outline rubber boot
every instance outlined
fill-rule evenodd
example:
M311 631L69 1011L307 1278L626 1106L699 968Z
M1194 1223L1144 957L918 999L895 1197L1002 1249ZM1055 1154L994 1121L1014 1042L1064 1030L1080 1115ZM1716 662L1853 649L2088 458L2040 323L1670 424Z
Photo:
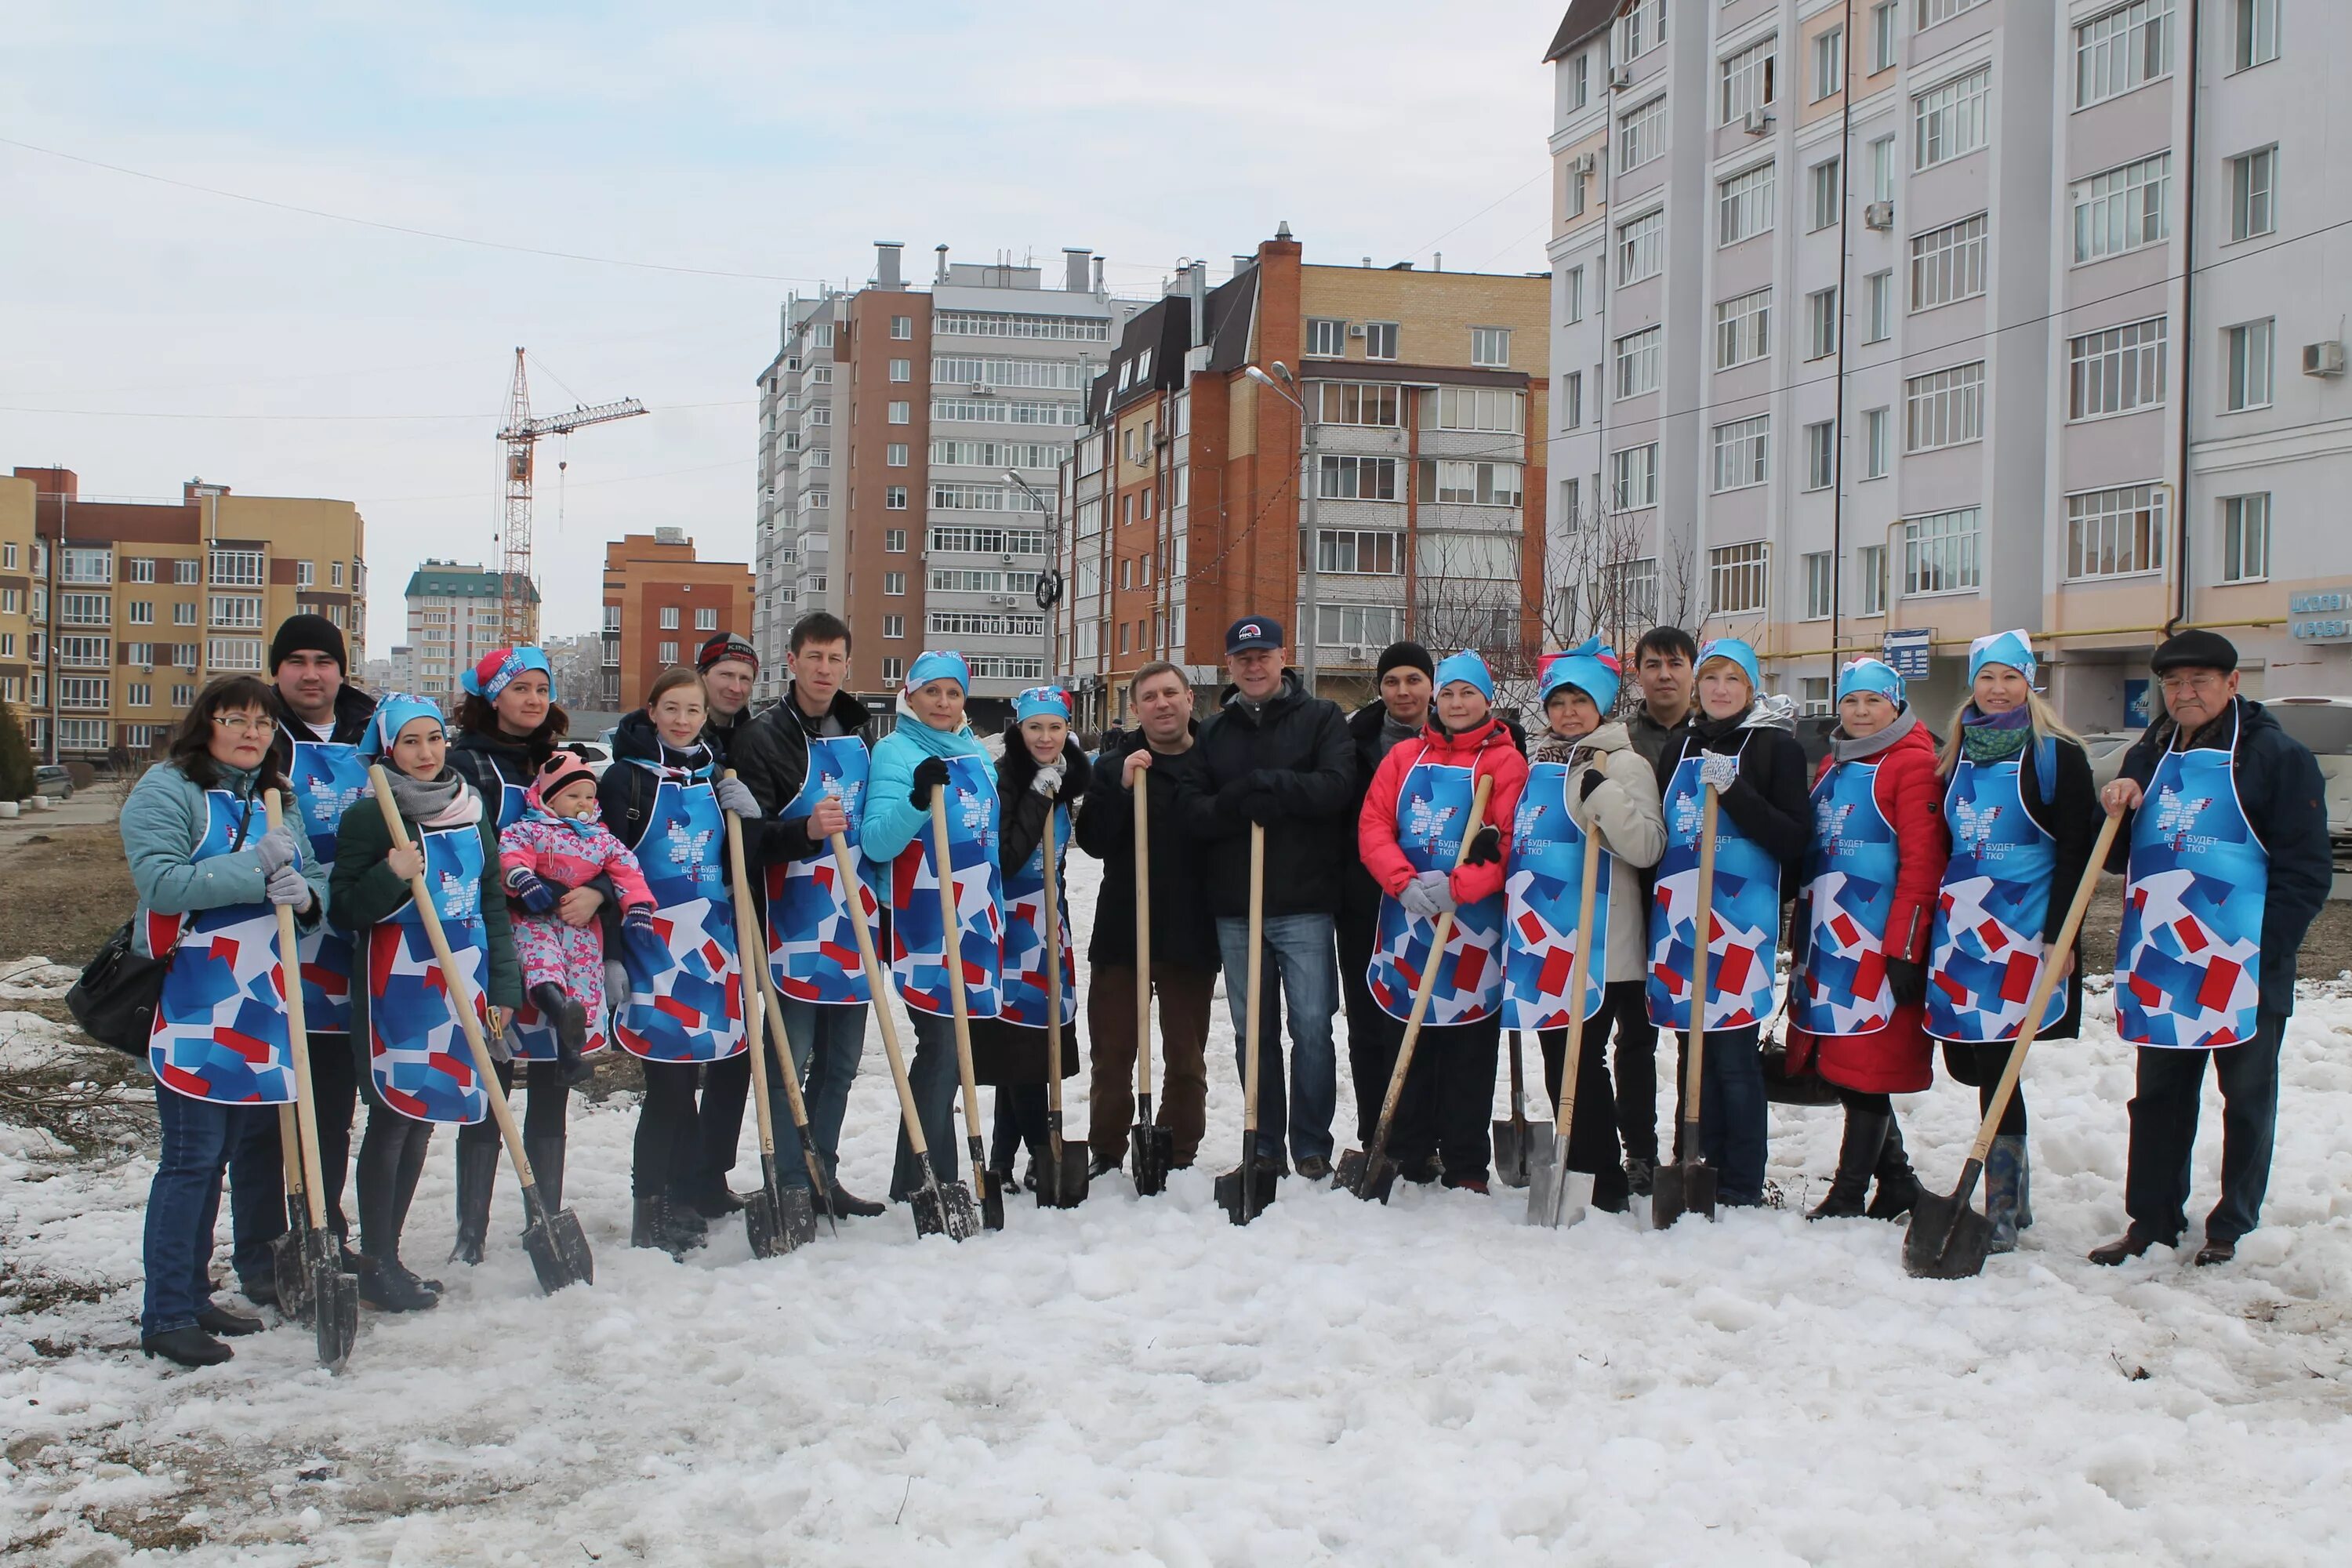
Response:
M579 1085L593 1076L593 1068L585 1062L586 1016L583 1006L553 982L542 982L530 987L528 995L536 1007L553 1026L557 1043L557 1066L566 1085Z
M398 1170L393 1234L395 1239L404 1232L404 1226L425 1162L430 1144L429 1138L408 1141ZM439 1279L416 1278L417 1286L437 1298L445 1287Z
M538 1195L550 1217L562 1208L567 1137L560 1134L552 1136L527 1137L523 1141L526 1158L530 1166ZM527 1215L526 1226L531 1222Z
M1898 1121L1890 1114L1884 1141L1874 1165L1876 1190L1864 1212L1867 1217L1890 1221L1903 1217L1912 1210L1922 1192L1908 1159Z
M1840 1217L1860 1217L1865 1214L1870 1183L1892 1123L1891 1113L1849 1106L1845 1109L1843 1134L1834 1175L1825 1198L1808 1214L1809 1220Z
M2025 1153L2024 1138L2021 1135L2018 1140L2020 1152L2017 1193L2016 1221L2019 1231L2031 1227L2034 1222L2031 1203L2031 1172L2030 1162Z
M470 1142L461 1138L457 1144L457 1237L449 1259L477 1266L482 1261L487 1239L495 1178L501 1155L500 1144L495 1140Z
M665 1222L667 1205L664 1196L636 1197L633 1202L630 1242L631 1247L673 1251L668 1227Z
M2018 1135L1996 1136L1985 1167L1987 1214L1993 1231L1988 1251L1994 1253L2013 1252L2017 1244L2019 1196L2026 1176L2026 1152L2024 1137Z
M403 1266L397 1252L404 1207L400 1166L404 1140L370 1150L364 1141L358 1175L357 1196L362 1241L358 1281L361 1299L380 1310L404 1312L435 1307L440 1299Z

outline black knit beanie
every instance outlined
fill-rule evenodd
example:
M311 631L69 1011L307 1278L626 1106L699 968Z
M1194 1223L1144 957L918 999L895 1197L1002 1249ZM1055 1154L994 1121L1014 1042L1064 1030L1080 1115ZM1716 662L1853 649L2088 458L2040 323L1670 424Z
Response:
M305 613L288 617L276 631L269 650L269 668L273 674L290 654L301 651L321 651L332 658L345 675L349 674L347 647L343 633L324 616Z
M1412 641L1399 641L1385 647L1379 656L1375 675L1376 681L1394 668L1404 667L1415 668L1433 679L1434 665L1430 654L1422 644Z

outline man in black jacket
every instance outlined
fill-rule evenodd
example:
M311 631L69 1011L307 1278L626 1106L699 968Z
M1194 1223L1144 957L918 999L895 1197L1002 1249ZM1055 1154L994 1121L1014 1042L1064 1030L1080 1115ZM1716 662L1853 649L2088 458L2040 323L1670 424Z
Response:
M2181 1237L2204 1070L2210 1057L2224 1100L2221 1199L2208 1218L2198 1265L2229 1262L2238 1238L2256 1227L2273 1159L2283 1033L2294 1005L2297 949L2329 893L2334 868L2322 775L2314 755L2239 690L2236 649L2217 633L2190 629L2166 639L2151 658L2167 712L2134 746L2101 800L2109 815L2126 818L2107 865L2127 876L2115 977L2118 1034L2138 1046L2137 1092L2130 1103L2126 1236L2090 1253L2093 1261L2112 1266Z
M812 743L854 738L869 750L874 740L871 714L842 688L849 665L851 634L841 619L819 610L802 616L791 632L788 660L791 680L782 699L760 714L736 724L726 739L726 760L757 804L759 815L743 818L746 858L755 878L763 867L830 858L829 835L852 831L851 820L840 799L829 793L803 800ZM824 1005L782 996L780 1013L797 1070L804 1076L811 1135L832 1180L847 1098L862 1055L868 1005ZM688 1194L709 1217L740 1207L726 1180L737 1159L752 1056L765 1061L774 1103L781 1113L784 1091L772 1051L755 1049L707 1067L695 1148L699 1155ZM775 1129L779 1178L790 1186L807 1184L796 1128L780 1113ZM839 1216L878 1216L884 1205L849 1194L835 1182L833 1189ZM748 649L722 652L716 663L723 671L750 656ZM766 899L755 895L754 904L765 924Z
M1349 1055L1357 1110L1357 1136L1360 1145L1370 1140L1402 1037L1403 1025L1373 1002L1366 978L1375 942L1381 889L1363 866L1351 840L1342 852L1344 870L1337 930L1339 973L1348 1022ZM1381 650L1375 667L1379 698L1349 718L1348 728L1356 766L1349 823L1351 832L1373 777L1388 750L1420 735L1428 722L1433 691L1433 661L1422 643L1402 640Z
M1133 790L1139 783L1148 791L1151 986L1160 1000L1157 1037L1165 1077L1154 1121L1171 1130L1174 1167L1190 1167L1204 1133L1206 1089L1205 1052L1219 957L1215 928L1194 851L1183 834L1176 803L1180 783L1201 788L1192 692L1180 668L1156 661L1139 669L1129 687L1139 726L1108 742L1097 760L1075 832L1077 847L1104 862L1087 956L1091 979L1087 999L1092 1071L1089 1093L1091 1174L1099 1175L1121 1165L1134 1113L1138 1036Z
M1179 788L1183 826L1202 847L1235 1033L1237 1064L1244 1064L1252 826L1265 827L1262 933L1259 1127L1254 1158L1261 1167L1281 1170L1286 1124L1290 1155L1299 1173L1312 1180L1329 1174L1337 1079L1330 1025L1339 1005L1334 940L1347 844L1352 844L1353 755L1344 718L1335 704L1309 695L1285 667L1283 629L1269 616L1245 616L1226 633L1228 686L1220 710L1202 727L1196 744L1202 763L1198 787ZM1281 1018L1286 1005L1292 1047L1287 1089L1280 1047Z

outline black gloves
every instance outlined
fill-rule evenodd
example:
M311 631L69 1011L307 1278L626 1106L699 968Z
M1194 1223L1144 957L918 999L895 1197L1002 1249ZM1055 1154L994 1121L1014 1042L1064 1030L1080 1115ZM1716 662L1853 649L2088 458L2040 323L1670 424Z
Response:
M1266 819L1259 815L1261 802L1265 798L1249 774L1221 786L1216 796L1216 805L1219 815L1262 822Z
M916 768L912 776L909 798L913 805L926 812L929 809L935 790L946 784L950 777L945 759L934 756L925 758Z
M1886 975L1893 998L1898 1005L1916 1005L1925 1004L1927 973L1922 964L1906 960L1889 957L1885 962Z
M1579 784L1580 800L1589 800L1604 781L1602 773L1597 765L1585 770Z
M1490 824L1479 829L1474 836L1463 863L1467 866L1480 866L1496 863L1502 858L1498 826Z

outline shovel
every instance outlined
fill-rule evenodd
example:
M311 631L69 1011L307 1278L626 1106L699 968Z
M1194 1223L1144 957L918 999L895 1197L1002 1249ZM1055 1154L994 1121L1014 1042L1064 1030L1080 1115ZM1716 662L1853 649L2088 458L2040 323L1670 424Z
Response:
M940 1234L959 1242L978 1234L981 1227L970 1191L962 1182L940 1183L929 1154L899 1040L885 973L877 956L852 853L843 834L830 835L830 843L845 892L845 898L900 1106L904 1129L922 1175L923 1188L909 1198L918 1237ZM803 1152L811 1150L803 1131Z
M1592 1177L1569 1170L1568 1163L1585 1024L1583 1001L1590 973L1590 938L1592 933L1598 865L1603 847L1597 828L1588 834L1581 858L1576 946L1569 981L1570 1015L1563 1053L1560 1091L1551 1139L1533 1148L1528 1177L1529 1191L1527 1223L1557 1228L1581 1220L1590 1199ZM1517 1036L1513 1035L1515 1079L1517 1072Z
M522 1242L543 1291L551 1293L569 1285L593 1283L593 1257L577 1216L568 1208L550 1213L535 1181L512 1110L499 1080L476 1006L475 995L448 943L422 872L410 880L410 889L443 976L448 1002L467 1038L482 1087L515 1169L528 1218ZM412 847L381 763L370 768L371 782L394 847Z
M764 1068L763 1021L767 1018L766 954L751 901L740 818L732 811L726 814L727 846L732 879L732 899L742 990L751 1082L761 1153L761 1188L746 1201L743 1213L750 1249L755 1258L765 1258L790 1251L814 1237L815 1226L809 1191L782 1189L777 1176L772 1112ZM787 1051L783 1067L788 1077L793 1071ZM725 777L737 776L730 768Z
M1139 1196L1162 1193L1173 1161L1173 1131L1155 1124L1152 1102L1151 1041L1151 985L1149 831L1147 780L1139 777L1134 789L1134 825L1137 1021L1137 1121L1130 1131L1130 1151L1135 1187Z
M1058 900L1056 855L1053 808L1048 805L1042 843L1044 876L1044 918L1046 925L1047 1018L1048 1167L1037 1190L1040 1207L1076 1208L1088 1194L1089 1143L1063 1138L1062 1071L1062 947Z
M2041 1029L2043 1013L2075 940L2122 818L2110 815L2103 824L2059 934L2044 958L2028 998L2018 1035L1954 1192L1947 1195L1923 1192L1914 1204L1904 1244L1904 1268L1914 1277L1950 1279L1972 1277L1982 1271L1992 1237L1991 1220L1971 1203L2002 1117L2012 1096L2029 1047Z
M271 1241L272 1270L279 1313L289 1320L310 1324L313 1307L306 1267L310 1225L296 1109L291 1104L279 1106L279 1131L289 1228Z
M984 1228L1002 1231L1004 1225L1003 1194L989 1181L971 1038L968 994L961 955L961 939L956 891L953 881L946 785L934 786L930 809L936 875L941 908L946 984L951 1005L971 1175Z
M337 1238L325 1221L322 1199L323 1184L293 909L275 904L281 976L297 1096L294 1110L299 1165L308 1224L301 1233L299 1273L307 1286L317 1353L320 1364L338 1372L345 1365L357 1337L360 1308L357 1279L342 1272ZM274 832L281 826L281 802L274 788L264 795L268 826Z
M1694 937L1694 973L1685 1083L1685 1110L1675 1163L1657 1168L1654 1180L1651 1217L1655 1229L1669 1228L1686 1211L1714 1218L1718 1173L1706 1163L1701 1148L1701 1095L1711 935L1714 920L1712 900L1718 800L1715 788L1704 785Z
M1364 1200L1387 1201L1400 1170L1396 1163L1385 1157L1393 1122L1439 973L1443 968L1455 918L1450 910L1437 918L1429 957L1417 982L1405 1028L1368 1151L1343 1152L1337 1168L1335 1182ZM1468 822L1450 869L1460 869L1481 829L1492 785L1492 775L1478 778Z
M1511 1115L1506 1120L1496 1120L1490 1125L1496 1178L1505 1185L1520 1189L1529 1185L1529 1125L1524 1113L1523 1066L1520 1031L1508 1030Z
M1242 1161L1237 1170L1217 1177L1213 1184L1214 1199L1235 1225L1246 1226L1276 1195L1276 1173L1271 1166L1259 1170L1255 1152L1261 1068L1259 1035L1264 910L1265 826L1252 824L1245 1004L1244 1094Z

